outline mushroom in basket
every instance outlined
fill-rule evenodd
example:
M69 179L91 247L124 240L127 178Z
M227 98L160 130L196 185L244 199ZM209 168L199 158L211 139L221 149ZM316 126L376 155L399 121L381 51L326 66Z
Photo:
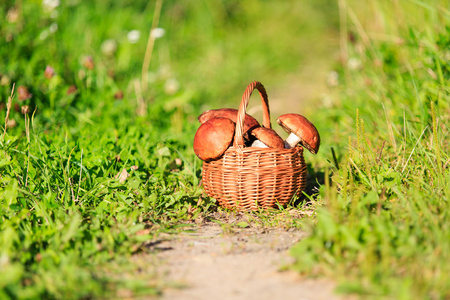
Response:
M284 114L277 119L277 123L286 131L290 133L288 137L285 141L285 148L289 149L295 147L299 143L313 154L317 154L320 146L320 137L318 132L315 126L308 120L304 117L298 114Z
M237 121L238 110L230 108L223 108L221 109L209 110L204 112L198 117L198 121L202 124L209 120L213 118L221 117L223 118L227 118L236 123ZM244 123L243 128L244 138L247 142L251 142L252 138L249 136L248 132L256 128L261 127L258 121L250 115L246 114L244 119Z
M256 140L252 143L251 147L270 148L274 148L281 149L285 148L285 145L283 139L272 129L263 127L259 127L252 130L251 133L252 136L256 137Z
M233 141L235 129L235 123L228 118L217 117L219 118L212 118L203 123L196 132L193 145L195 154L202 160L207 161L220 158Z

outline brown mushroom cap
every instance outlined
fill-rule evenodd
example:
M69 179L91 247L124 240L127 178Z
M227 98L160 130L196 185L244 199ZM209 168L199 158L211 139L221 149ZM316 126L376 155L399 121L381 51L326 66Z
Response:
M263 127L260 127L256 128L251 131L251 135L255 136L257 139L270 148L282 149L285 147L283 139L277 134L275 130L268 128Z
M202 160L207 161L216 159L223 155L223 153L227 150L234 138L235 127L235 123L228 118L211 118L200 126L195 135L193 145L195 154Z
M320 145L320 136L315 126L308 120L304 117L298 114L284 114L277 119L277 123L282 126L284 130L288 132L296 135L300 140L300 144L314 154L318 152Z
M237 121L237 117L238 111L237 109L227 108L222 108L224 109L209 110L202 113L198 118L199 122L203 124L204 123L210 119L213 118L219 117L228 118L234 122L235 124ZM246 114L245 116L243 130L245 135L250 129L251 130L255 128L260 127L260 125L258 121L250 115Z

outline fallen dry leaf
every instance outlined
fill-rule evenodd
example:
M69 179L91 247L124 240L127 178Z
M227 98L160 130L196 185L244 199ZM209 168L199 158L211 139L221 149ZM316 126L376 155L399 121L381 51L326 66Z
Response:
M119 181L120 183L124 183L130 175L125 168L121 170L123 171L116 174L115 178L120 180ZM138 166L131 166L131 170L134 171L138 169Z
M124 183L126 180L130 175L126 170L125 168L114 177L119 180L120 183Z

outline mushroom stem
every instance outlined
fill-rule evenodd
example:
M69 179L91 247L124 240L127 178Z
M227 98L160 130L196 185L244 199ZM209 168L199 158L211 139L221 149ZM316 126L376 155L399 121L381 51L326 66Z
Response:
M252 144L251 147L267 148L268 148L268 146L259 140L255 140Z
M288 149L294 148L301 140L296 134L292 133L290 133L288 137L285 141L285 148Z

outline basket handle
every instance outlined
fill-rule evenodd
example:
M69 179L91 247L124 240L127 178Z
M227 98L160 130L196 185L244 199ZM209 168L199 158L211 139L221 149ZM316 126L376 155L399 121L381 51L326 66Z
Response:
M239 149L244 146L243 131L243 125L247 107L251 95L255 87L259 92L261 98L263 111L263 126L267 128L271 128L270 113L267 93L263 85L258 81L254 81L248 85L242 97L237 117L235 134L233 146Z

